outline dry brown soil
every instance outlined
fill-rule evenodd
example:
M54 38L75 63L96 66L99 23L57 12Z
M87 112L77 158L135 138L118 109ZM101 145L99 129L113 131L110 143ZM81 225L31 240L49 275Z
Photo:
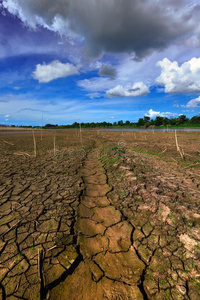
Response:
M58 131L44 131L41 139L41 132L35 132L37 147L37 157L34 156L32 132L0 135L0 298L5 299L82 299L86 300L115 299L187 299L196 300L200 298L200 211L199 207L200 193L200 132L178 132L178 143L184 154L184 161L177 151L173 132L121 132L82 131L82 145L79 132L75 130ZM54 150L54 137L57 146Z

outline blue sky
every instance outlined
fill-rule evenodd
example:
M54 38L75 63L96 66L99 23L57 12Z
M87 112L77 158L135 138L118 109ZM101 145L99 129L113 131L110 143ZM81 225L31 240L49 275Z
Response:
M55 1L43 0L1 0L0 5L0 124L31 125L40 125L43 115L44 123L63 124L71 124L80 118L82 122L107 121L111 122L122 120L136 121L145 115L152 117L161 116L171 117L186 114L189 118L200 113L200 10L199 1L181 0L147 0L143 1L133 0L112 0L108 1L98 0L59 0Z

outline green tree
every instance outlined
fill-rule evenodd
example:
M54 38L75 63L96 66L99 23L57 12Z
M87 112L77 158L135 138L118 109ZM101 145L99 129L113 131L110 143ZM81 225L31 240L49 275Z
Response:
M169 124L170 122L168 118L166 117L164 118L163 119L163 125L165 126Z
M123 126L124 125L123 120L119 120L121 121L118 121L118 126Z
M144 126L145 123L143 118L139 118L137 125L140 126Z
M193 124L198 123L200 123L200 114L195 116L194 115L191 119L191 123Z
M148 116L144 116L144 122L147 123L150 121L150 117Z
M127 120L125 123L126 126L129 126L130 125L130 121Z
M160 116L157 116L155 120L155 125L157 126L161 126L163 124L163 120L164 118Z
M178 120L178 124L185 124L188 120L186 116L187 115L181 115L183 114L179 115Z

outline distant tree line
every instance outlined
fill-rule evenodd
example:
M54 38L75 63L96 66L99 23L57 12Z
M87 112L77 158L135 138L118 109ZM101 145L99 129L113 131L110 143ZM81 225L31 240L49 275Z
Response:
M148 116L144 116L143 118L139 118L138 122L134 122L119 120L121 121L111 123L109 122L101 122L81 123L81 127L84 128L116 128L120 127L129 128L139 128L144 127L142 128L165 126L181 126L185 125L186 127L189 126L200 126L200 115L195 116L190 119L185 116L187 115L180 115L179 117L175 118L170 118L158 116L154 119L152 119ZM57 125L47 124L46 123L45 128L79 128L80 124L76 122L75 122L71 125Z
M170 118L158 116L154 119L150 119L150 117L146 116L143 117L145 118L140 118L137 123L138 128L139 127L143 126L147 128L150 126L173 126L188 125L192 125L197 124L195 125L200 125L200 115L194 116L190 119L185 116L187 115L179 115L179 117L175 118Z
M154 119L152 119L148 116L144 116L143 118L139 118L138 122L134 122L119 120L121 121L111 123L109 122L101 122L81 123L81 128L136 128L150 128L167 126L176 127L200 127L200 113L199 115L193 116L191 119L186 117L186 115L180 115L179 117L175 118L170 118L159 116L158 116ZM47 124L43 127L46 129L58 129L77 128L77 130L80 126L79 122L74 122L74 123L70 125ZM19 127L30 128L38 128L39 126L21 126ZM11 125L11 127L15 127L15 125Z

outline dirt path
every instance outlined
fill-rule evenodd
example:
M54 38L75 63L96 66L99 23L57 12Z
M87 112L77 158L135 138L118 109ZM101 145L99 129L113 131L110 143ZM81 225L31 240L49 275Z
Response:
M107 183L107 178L103 168L98 160L94 149L89 155L81 171L82 176L85 184L85 189L82 196L78 210L78 218L76 224L77 242L80 247L80 252L82 255L82 261L72 275L65 280L62 285L62 290L59 286L52 291L51 295L52 299L82 299L86 300L101 299L146 299L146 295L143 288L141 278L145 265L138 256L132 244L133 227L129 222L125 220L122 214L112 206L106 194L111 190Z

